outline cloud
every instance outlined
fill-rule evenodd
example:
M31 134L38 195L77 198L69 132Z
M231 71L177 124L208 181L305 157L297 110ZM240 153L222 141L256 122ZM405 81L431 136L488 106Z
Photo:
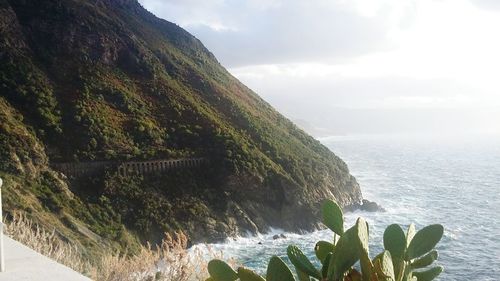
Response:
M398 26L404 26L411 23L412 1L392 0L379 1L373 5L374 1L358 0L345 1L309 0L270 0L228 1L218 0L200 1L190 0L185 2L177 0L162 1L156 0L141 0L142 4L158 16L178 23L200 39L220 60L224 65L231 67L247 65L312 61L321 62L334 62L381 50L391 49L390 33L395 20Z
M481 8L489 10L500 10L500 1L496 0L471 0L471 2Z
M277 106L279 110L301 119L323 112L327 112L331 107L338 107L364 109L417 108L471 108L500 107L500 100L498 95L483 92L476 87L465 82L446 78L432 79L422 79L398 76L378 77L344 77L331 72L325 72L321 76L307 70L311 66L305 66L306 70L301 70L300 66L294 65L290 70L285 67L253 66L232 70L235 76L242 80L245 84L250 85L267 100Z
M419 78L398 76L366 77L342 76L342 69L332 69L326 65L294 65L277 65L249 66L230 70L240 80L249 85L280 112L294 120L298 120L309 132L317 135L391 133L414 132L438 134L452 132L487 131L493 128L499 131L496 120L500 120L500 98L496 89L486 92L476 85L472 85L465 81L449 78Z
M143 5L158 16L177 23L199 38L233 74L292 120L298 120L308 128L323 128L322 132L347 133L371 133L432 130L436 131L453 130L499 129L496 123L500 118L500 88L497 75L500 62L500 39L496 35L500 20L498 13L500 1L490 0L245 0L140 0Z

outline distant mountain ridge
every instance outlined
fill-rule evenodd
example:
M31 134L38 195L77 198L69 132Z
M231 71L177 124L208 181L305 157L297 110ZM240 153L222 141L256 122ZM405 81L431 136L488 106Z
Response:
M359 186L344 162L316 140L305 133L226 71L200 41L178 26L154 16L134 0L0 0L0 175L6 179L5 208L7 212L22 210L44 225L54 227L63 236L98 252L103 246L124 249L145 241L158 241L165 232L181 229L188 233L192 241L209 241L248 232L263 232L272 226L294 231L315 229L320 224L316 208L324 198L332 198L344 206L360 202L362 198ZM180 170L151 177L133 176L123 177L119 173L108 171L97 177L66 178L51 167L52 162L72 162L170 159L200 157L210 160L210 166L197 170Z

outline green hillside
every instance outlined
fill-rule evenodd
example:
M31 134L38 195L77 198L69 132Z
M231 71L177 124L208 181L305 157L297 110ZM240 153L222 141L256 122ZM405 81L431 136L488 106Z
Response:
M120 249L129 248L147 240L158 241L165 232L181 229L187 232L193 242L214 240L246 232L265 231L272 226L294 231L315 229L319 221L316 211L322 199L331 198L344 205L361 201L361 193L356 180L350 175L345 163L317 141L297 127L225 70L201 42L177 25L155 17L133 0L0 0L0 175L6 183L3 191L5 212L12 213L18 210L27 212L32 218L48 227L55 227L62 236L96 251L103 245ZM196 169L180 169L153 176L122 176L110 169L100 176L70 178L54 170L54 163L123 160L177 159L185 157L202 157L208 159L210 164Z

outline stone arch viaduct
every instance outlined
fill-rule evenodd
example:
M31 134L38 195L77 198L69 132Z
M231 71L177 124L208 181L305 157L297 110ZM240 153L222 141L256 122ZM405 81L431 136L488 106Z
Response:
M196 168L208 163L207 158L182 158L180 159L168 159L139 161L125 161L121 162L115 161L76 162L56 163L52 165L55 169L61 172L67 176L77 177L81 176L97 174L106 170L116 170L120 175L125 176L137 174L143 175L166 172L175 169L187 169Z

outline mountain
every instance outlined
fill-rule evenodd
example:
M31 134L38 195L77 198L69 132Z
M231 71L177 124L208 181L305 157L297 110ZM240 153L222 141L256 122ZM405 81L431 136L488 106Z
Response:
M193 242L210 241L247 232L265 232L270 226L292 231L311 230L319 227L318 204L327 197L345 206L360 202L362 198L359 186L344 162L316 140L297 127L229 73L203 45L200 41L178 26L154 16L134 0L0 0L0 175L4 180L4 211L10 214L23 210L34 220L47 227L55 228L60 235L95 251L105 248L129 249L146 241L159 241L164 233L183 229ZM199 167L174 169L154 175L120 174L114 169L106 169L98 174L83 176L66 175L55 168L60 163L115 162L189 158L201 157L207 162Z

